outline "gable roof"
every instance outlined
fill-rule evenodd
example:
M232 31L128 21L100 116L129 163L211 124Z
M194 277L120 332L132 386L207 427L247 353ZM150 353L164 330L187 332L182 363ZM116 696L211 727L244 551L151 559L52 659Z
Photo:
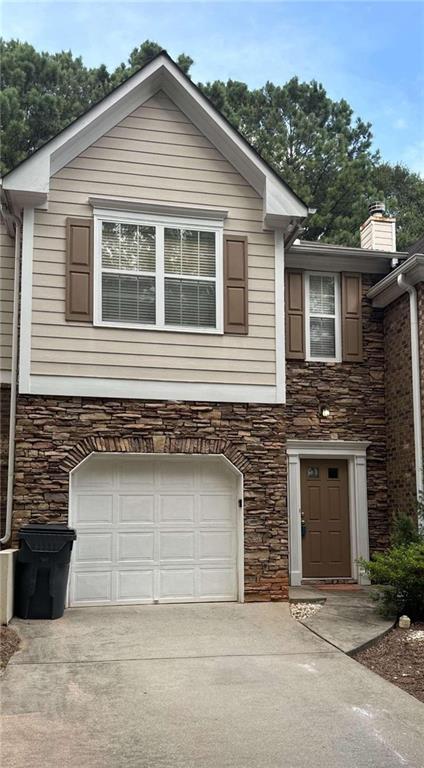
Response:
M266 226L284 228L303 220L308 215L308 207L281 178L276 172L229 122L190 79L184 74L167 53L163 50L140 69L3 177L2 186L7 192L12 204L17 208L25 206L41 206L46 203L50 177L158 91L163 90L262 197L264 222Z

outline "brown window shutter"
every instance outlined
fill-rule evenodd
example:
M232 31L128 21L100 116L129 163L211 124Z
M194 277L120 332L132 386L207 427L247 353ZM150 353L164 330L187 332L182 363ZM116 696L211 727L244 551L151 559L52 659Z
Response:
M224 240L224 332L232 334L248 334L248 244L247 237L225 235Z
M296 271L286 271L285 276L285 303L286 315L285 319L286 341L286 357L289 359L296 359L301 360L305 359L305 326L304 303L304 277L302 272Z
M67 321L75 321L92 322L93 316L93 223L93 219L67 218L67 225L66 283L66 307L65 316Z
M362 285L361 274L357 273L342 273L342 343L343 361L350 362L361 362L363 358L362 327Z

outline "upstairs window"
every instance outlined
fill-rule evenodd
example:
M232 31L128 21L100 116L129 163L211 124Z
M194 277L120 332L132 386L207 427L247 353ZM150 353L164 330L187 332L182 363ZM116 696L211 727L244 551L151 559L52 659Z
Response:
M331 273L324 273L310 272L305 274L305 311L306 359L329 362L341 360L340 305L340 295L339 276Z
M131 219L123 219L120 215L115 218L96 218L96 265L95 320L97 324L117 326L212 332L222 332L222 302L218 300L222 293L222 229L199 226L182 226L172 221L144 219L141 215Z

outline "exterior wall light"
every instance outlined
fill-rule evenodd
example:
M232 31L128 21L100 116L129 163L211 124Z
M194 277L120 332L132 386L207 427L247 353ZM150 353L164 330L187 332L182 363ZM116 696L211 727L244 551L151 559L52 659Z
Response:
M328 418L330 415L330 410L328 406L322 406L320 410L321 416L324 418Z

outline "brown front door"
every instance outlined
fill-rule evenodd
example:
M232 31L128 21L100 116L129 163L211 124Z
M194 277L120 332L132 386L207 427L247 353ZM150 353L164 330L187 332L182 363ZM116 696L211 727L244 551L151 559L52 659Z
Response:
M304 578L334 578L351 576L347 462L342 460L311 460L301 460L301 505L303 526L302 551L303 566L302 573Z

